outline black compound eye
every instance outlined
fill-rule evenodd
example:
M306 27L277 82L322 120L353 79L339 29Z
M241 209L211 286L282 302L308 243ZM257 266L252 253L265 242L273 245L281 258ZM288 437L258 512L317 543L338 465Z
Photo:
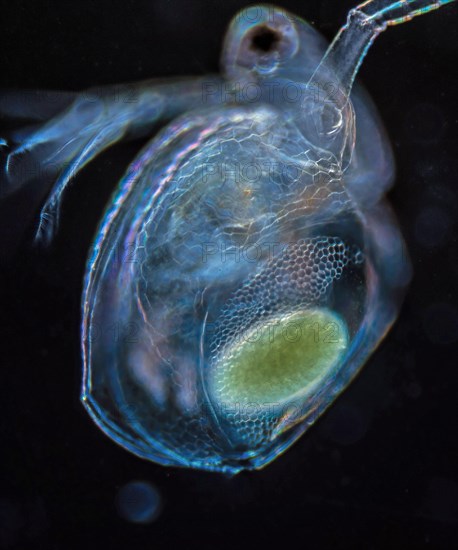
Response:
M251 42L251 49L255 51L267 53L275 50L279 43L281 39L280 34L274 30L266 26L263 26L256 29L252 37Z

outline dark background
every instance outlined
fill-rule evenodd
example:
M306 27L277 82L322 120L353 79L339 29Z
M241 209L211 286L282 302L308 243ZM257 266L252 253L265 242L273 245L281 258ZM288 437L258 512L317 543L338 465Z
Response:
M390 30L377 40L359 73L379 108L394 147L398 170L397 185L390 195L412 257L414 277L397 323L354 383L304 437L263 471L241 474L232 479L216 474L166 468L141 460L117 446L96 428L79 403L81 368L79 352L80 299L86 255L98 221L112 190L141 143L118 146L86 169L65 200L61 230L54 245L45 252L29 245L35 217L30 224L18 212L27 199L23 194L2 204L4 251L0 264L1 414L0 548L219 548L274 544L297 548L458 548L458 438L457 434L458 258L456 218L458 210L458 76L458 5L453 5ZM81 90L86 87L163 76L197 74L217 71L221 39L232 15L250 2L231 0L156 0L83 2L2 0L0 4L0 88ZM151 525L136 525L121 518L115 504L119 489L134 479L154 484L162 496L162 512ZM332 39L354 2L345 0L276 2L307 19ZM10 227L30 226L17 249Z

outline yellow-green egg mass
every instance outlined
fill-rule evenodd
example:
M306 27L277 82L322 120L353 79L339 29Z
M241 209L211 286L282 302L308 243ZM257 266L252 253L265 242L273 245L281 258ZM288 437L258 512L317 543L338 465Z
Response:
M310 394L337 365L348 347L348 331L344 320L334 312L323 308L314 308L272 318L262 325L258 325L238 337L236 342L225 349L214 365L213 390L218 400L226 406L250 403L282 403L301 396Z

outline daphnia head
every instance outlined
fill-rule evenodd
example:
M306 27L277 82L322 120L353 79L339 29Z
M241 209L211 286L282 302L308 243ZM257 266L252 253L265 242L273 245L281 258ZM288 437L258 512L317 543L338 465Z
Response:
M249 6L241 11L232 20L225 39L222 58L222 67L225 74L229 79L246 80L252 80L285 79L294 82L306 83L320 62L327 49L328 45L324 37L305 21L283 9L268 5Z
M268 5L249 6L234 17L226 35L222 56L222 72L232 85L234 98L237 102L251 104L261 102L272 104L281 109L288 118L292 119L313 148L333 154L338 162L345 166L350 159L354 141L354 116L349 94L342 93L338 75L333 65L322 63L329 48L326 39L307 22L283 9Z

